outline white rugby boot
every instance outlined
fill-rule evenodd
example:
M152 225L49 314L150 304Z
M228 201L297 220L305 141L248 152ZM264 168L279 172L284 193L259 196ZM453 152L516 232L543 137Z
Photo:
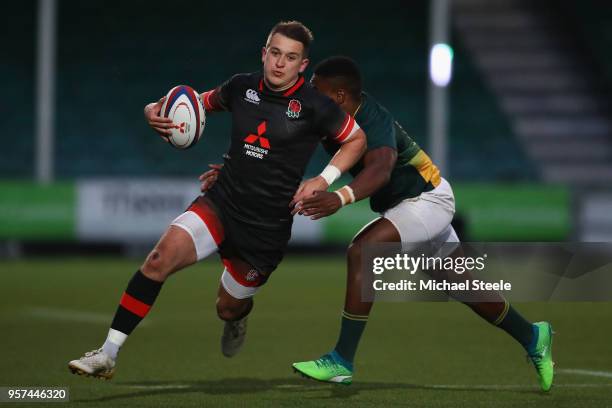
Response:
M68 364L70 371L75 374L102 379L112 379L115 369L115 361L111 357L104 353L102 348L99 349L87 352L79 359L70 361Z

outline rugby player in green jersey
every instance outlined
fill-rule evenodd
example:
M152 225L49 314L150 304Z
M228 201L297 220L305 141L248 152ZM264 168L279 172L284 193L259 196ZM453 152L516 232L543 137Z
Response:
M365 226L356 236L348 249L347 260L348 271L346 297L339 338L334 349L317 360L295 363L292 368L308 377L321 381L351 384L353 374L353 361L359 341L365 327L373 303L361 300L362 271L361 258L364 245L385 242L401 242L404 249L406 244L418 245L428 242L441 249L444 243L460 242L450 222L456 209L452 189L428 156L404 130L386 109L361 89L361 76L355 61L345 57L331 57L317 64L311 81L318 90L333 99L344 111L353 116L366 133L368 150L362 158L350 171L354 178L351 183L334 192L320 191L309 197L297 193L293 203L297 203L294 211L315 219L331 215L345 205L369 197L372 210L381 216ZM504 330L523 346L536 369L542 390L547 391L551 388L553 378L552 345L552 329L548 322L529 323L499 294L494 302L470 302L465 304L490 323ZM337 143L329 142L323 145L332 156L338 149Z
M294 214L298 212L316 219L331 215L345 205L369 197L371 209L381 216L364 227L352 241L347 254L347 288L339 338L334 349L317 360L294 363L292 368L308 377L321 381L348 384L352 382L354 357L373 303L361 301L362 268L361 257L364 245L386 242L402 242L402 247L412 244L416 247L428 241L441 249L444 243L458 243L459 239L450 223L455 211L454 196L449 183L441 177L439 171L429 157L405 131L387 110L361 89L361 75L355 62L345 57L331 57L318 64L311 81L319 91L333 99L344 111L353 116L366 133L367 150L364 156L349 172L355 177L351 183L334 192L319 191L309 198L298 191L291 205L295 205ZM465 303L479 316L504 330L522 345L536 368L541 388L547 392L551 387L553 378L552 345L552 328L548 322L529 323L499 294L491 293L499 301L493 302ZM212 169L200 176L203 191L207 189L216 181L221 165L211 165ZM330 142L323 145L332 156L339 146Z

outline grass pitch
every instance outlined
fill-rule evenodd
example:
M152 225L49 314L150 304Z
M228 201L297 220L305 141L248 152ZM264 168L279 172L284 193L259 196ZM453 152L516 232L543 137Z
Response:
M609 303L536 303L515 305L528 319L551 321L557 334L554 339L554 356L558 366L555 385L548 395L539 392L533 366L526 363L523 351L507 334L484 323L465 306L454 303L382 303L375 306L358 353L354 384L348 387L308 381L291 372L291 362L314 358L331 349L336 341L344 296L345 263L341 257L301 257L290 254L257 296L245 347L234 359L225 359L220 352L221 324L213 307L222 264L214 259L175 274L165 285L151 313L129 339L122 350L114 380L104 382L69 374L67 362L102 344L121 294L139 263L122 259L78 258L0 262L0 353L1 359L0 386L64 386L70 389L70 403L30 404L35 407L64 405L90 407L333 406L361 407L398 406L421 407L612 407L612 353L610 348L612 308Z

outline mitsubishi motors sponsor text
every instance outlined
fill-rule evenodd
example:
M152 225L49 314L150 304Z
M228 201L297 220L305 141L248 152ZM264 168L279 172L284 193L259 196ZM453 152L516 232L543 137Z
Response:
M259 159L263 159L264 155L268 155L268 150L263 148L259 147L246 143L244 145L245 153L246 155L254 157Z

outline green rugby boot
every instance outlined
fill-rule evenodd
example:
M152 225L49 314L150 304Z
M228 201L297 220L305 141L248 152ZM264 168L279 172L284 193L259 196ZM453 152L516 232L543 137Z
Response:
M339 362L340 356L335 356L336 352L334 351L323 356L317 360L294 363L292 365L295 372L303 375L304 376L318 381L327 382L349 385L352 383L352 376L353 374L352 367L347 367Z
M554 373L554 363L552 359L552 339L553 333L551 324L547 322L536 322L534 325L538 333L537 343L533 350L528 350L528 357L534 365L537 372L540 386L543 391L547 392L552 388Z

